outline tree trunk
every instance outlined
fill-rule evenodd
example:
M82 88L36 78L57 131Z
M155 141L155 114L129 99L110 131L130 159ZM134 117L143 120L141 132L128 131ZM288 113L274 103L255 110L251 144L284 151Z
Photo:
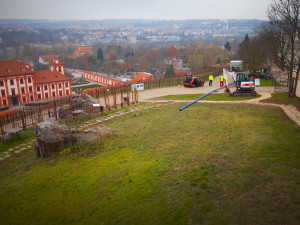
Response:
M293 92L293 96L296 96L297 86L299 78L300 66L300 56L298 59L298 66L296 74L295 83Z

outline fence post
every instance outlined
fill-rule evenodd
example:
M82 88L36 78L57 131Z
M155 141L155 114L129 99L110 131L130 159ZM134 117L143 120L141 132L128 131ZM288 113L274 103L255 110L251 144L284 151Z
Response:
M56 121L58 119L57 116L57 107L55 99L54 101L54 105L55 115Z
M5 134L4 133L4 132L2 124L2 120L0 120L0 123L1 135Z
M22 112L21 111L21 115L22 123L23 131L25 131L26 127L26 125L24 117L24 113Z

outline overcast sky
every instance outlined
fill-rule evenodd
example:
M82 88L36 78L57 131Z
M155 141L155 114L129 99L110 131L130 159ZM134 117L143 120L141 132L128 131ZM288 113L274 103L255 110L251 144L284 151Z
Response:
M272 0L0 0L0 19L42 19L69 20L112 19L188 19L262 19L267 20L266 11Z

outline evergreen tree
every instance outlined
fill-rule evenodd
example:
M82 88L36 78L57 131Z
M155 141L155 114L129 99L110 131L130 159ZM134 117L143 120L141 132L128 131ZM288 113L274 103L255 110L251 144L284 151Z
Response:
M173 65L171 65L167 67L165 74L167 76L174 76L175 74L174 68Z
M216 62L216 64L220 64L221 62L221 60L219 56Z
M97 54L97 58L101 60L104 60L103 52L101 48L98 48Z
M229 42L226 42L225 46L224 46L227 51L231 51L231 47Z

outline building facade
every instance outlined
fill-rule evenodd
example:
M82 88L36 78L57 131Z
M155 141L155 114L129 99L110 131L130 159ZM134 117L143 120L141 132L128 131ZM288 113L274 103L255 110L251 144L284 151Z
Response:
M64 97L72 94L71 89L71 79L64 75L64 63L57 61L53 61L51 66L54 70L35 71L31 68L29 64L21 62L17 60L9 60L5 61L0 61L0 107L10 106L23 104L38 101L55 98ZM45 90L43 89L47 86L49 89Z

